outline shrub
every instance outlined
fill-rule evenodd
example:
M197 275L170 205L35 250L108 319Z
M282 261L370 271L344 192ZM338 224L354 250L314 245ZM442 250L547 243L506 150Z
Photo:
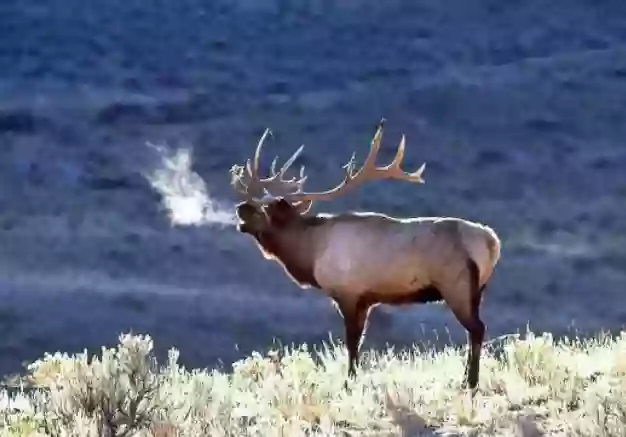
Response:
M116 349L103 348L100 356L89 359L88 355L48 354L28 367L30 380L40 388L30 398L31 408L18 414L5 412L3 434L13 435L84 436L332 436L337 435L370 436L430 435L447 432L457 435L547 435L626 436L626 332L614 338L602 335L590 340L566 339L556 342L549 333L538 336L528 333L525 338L506 338L493 342L484 349L479 394L473 399L460 388L465 356L461 349L447 348L439 352L420 353L416 351L368 353L357 379L348 391L343 389L347 361L342 344L330 344L317 351L309 351L306 346L253 354L233 365L233 372L186 370L177 364L178 352L172 349L164 366L159 366L154 357L152 339L146 335L121 335Z

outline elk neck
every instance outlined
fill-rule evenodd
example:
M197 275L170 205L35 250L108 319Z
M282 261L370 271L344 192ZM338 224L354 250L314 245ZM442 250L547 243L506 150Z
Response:
M266 257L273 259L282 265L293 281L303 288L313 287L321 288L314 274L315 264L318 256L317 251L321 231L325 222L324 219L313 216L304 218L282 228L271 228L254 236L265 253Z

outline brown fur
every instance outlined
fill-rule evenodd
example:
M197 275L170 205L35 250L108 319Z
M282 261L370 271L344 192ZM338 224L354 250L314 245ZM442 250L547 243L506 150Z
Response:
M318 288L320 287L315 278L313 271L313 265L312 260L304 260L298 257L298 254L289 251L289 247L285 244L280 234L271 231L269 232L261 232L255 237L263 249L274 259L281 264L294 282L303 287L310 286Z

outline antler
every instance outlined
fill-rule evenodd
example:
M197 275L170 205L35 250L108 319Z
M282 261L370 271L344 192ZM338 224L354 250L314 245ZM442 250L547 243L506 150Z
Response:
M261 204L266 204L281 198L293 204L299 204L305 212L313 201L331 199L343 193L347 190L368 181L388 179L401 180L418 183L424 183L422 176L426 164L424 162L416 172L408 173L402 170L401 165L405 151L405 138L403 134L395 156L390 164L384 167L376 167L375 163L380 147L385 119L382 119L372 140L370 151L361 168L355 173L355 153L343 167L346 174L341 183L332 189L322 192L303 193L304 183L308 177L304 175L304 165L300 171L300 178L284 179L284 175L303 150L303 145L290 157L277 174L275 170L278 157L273 158L271 169L271 176L264 179L259 179L258 170L261 150L266 137L272 133L267 128L259 141L255 153L253 163L248 159L245 166L236 165L231 168L231 185L249 201Z
M273 159L270 170L272 176L262 179L259 176L259 165L261 150L268 135L271 135L271 131L266 129L259 141L256 148L253 161L247 160L245 167L240 165L235 165L230 169L232 186L248 201L262 202L266 199L279 197L291 194L296 194L302 192L302 188L304 183L307 178L304 174L304 166L301 167L299 178L294 178L287 180L283 179L285 174L305 147L301 146L283 165L278 173L276 172L277 156Z
M418 183L425 183L421 176L425 168L425 163L422 164L419 169L412 173L406 173L401 168L401 163L404 157L405 147L405 137L403 134L395 156L390 164L384 167L376 167L375 162L380 147L385 119L382 119L379 124L371 143L371 149L360 170L355 173L355 153L343 167L346 171L346 175L341 183L328 191L308 193L291 193L284 196L284 199L292 203L299 202L310 202L320 200L328 200L337 196L343 193L351 187L355 187L367 181L388 179L401 180Z

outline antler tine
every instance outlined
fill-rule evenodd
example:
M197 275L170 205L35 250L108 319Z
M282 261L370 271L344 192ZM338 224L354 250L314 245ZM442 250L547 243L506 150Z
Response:
M399 143L396 154L391 163L387 166L377 169L382 174L386 173L391 177L395 179L410 181L410 182L425 183L421 176L425 168L425 163L422 164L419 169L412 173L408 173L402 170L401 165L404 157L406 140L404 134L403 134Z
M301 145L284 164L279 172L279 173L281 180L287 170L292 166L295 161L302 152L304 148L304 145ZM303 165L300 172L302 176L303 174L303 169L304 169ZM295 178L294 177L291 181L295 180Z
M249 175L253 180L256 179L256 180L260 179L258 175L258 171L260 158L261 150L268 135L272 134L270 129L266 128L262 136L258 142L257 145L254 156L253 166L249 159L246 161L246 165Z
M246 161L245 167L237 165L231 168L231 183L235 189L247 199L250 200L260 194L260 189L262 194L263 182L259 175L259 167L261 151L267 137L273 133L267 127L259 140L256 147L254 156L252 162L249 158Z
M371 143L370 151L364 163L363 168L375 168L375 163L380 147L381 141L383 136L384 124L386 120L383 118L380 122Z
M275 177L276 175L276 166L278 158L278 156L276 156L272 161L270 169L271 177Z
M383 134L385 119L383 118L379 123L377 129L371 142L369 154L365 159L362 167L354 176L350 175L349 179L354 180L357 178L362 178L369 173L375 173L376 169L375 164ZM354 162L355 154L353 154L348 164L353 168L354 166Z
M246 197L250 196L248 194L249 188L247 184L243 181L244 175L244 170L245 170L244 166L238 165L234 165L230 168L229 172L231 176L231 184L237 193Z
M387 167L390 168L400 168L400 164L404 158L405 148L406 139L404 134L402 134L398 147L396 154L392 161Z
M295 151L289 159L283 165L278 173L276 171L276 167L278 159L278 155L274 158L271 164L270 170L271 176L265 179L260 179L261 182L269 182L273 181L277 179L283 182L294 182L295 178L290 179L292 180L285 181L283 177L286 172L291 166L295 160L303 150L304 146L302 145L299 149Z

